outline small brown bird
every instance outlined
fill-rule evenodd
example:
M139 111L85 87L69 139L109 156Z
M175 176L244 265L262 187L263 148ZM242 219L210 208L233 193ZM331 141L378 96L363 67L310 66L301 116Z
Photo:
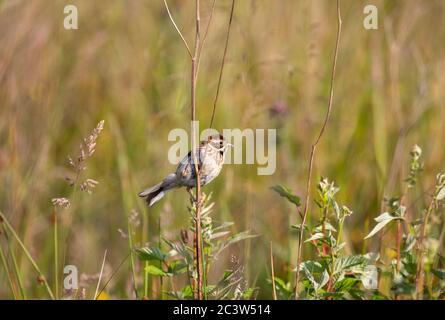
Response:
M222 168L224 161L224 157L231 144L226 142L224 138L221 134L217 134L208 137L207 141L202 141L197 149L196 155L200 176L200 182L201 186L205 185L209 183L218 176ZM185 186L188 190L196 186L196 181L195 166L193 163L193 158L191 150L185 158L180 162L175 172L168 175L163 181L158 184L139 193L139 197L144 197L149 207L164 197L165 193L173 189Z

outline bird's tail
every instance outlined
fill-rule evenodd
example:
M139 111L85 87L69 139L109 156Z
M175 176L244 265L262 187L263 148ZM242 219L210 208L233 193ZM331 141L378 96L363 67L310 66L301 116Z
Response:
M179 187L177 180L176 174L172 173L166 177L163 181L158 184L139 193L139 196L145 198L147 205L150 207L158 201L163 198L166 192L174 188Z

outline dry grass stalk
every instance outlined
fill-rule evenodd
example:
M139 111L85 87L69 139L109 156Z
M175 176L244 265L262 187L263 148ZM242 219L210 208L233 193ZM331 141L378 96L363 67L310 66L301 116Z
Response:
M199 0L195 0L195 33L194 50L192 54L190 47L175 22L168 7L166 0L163 1L169 17L174 27L184 44L191 59L191 118L192 124L196 121L196 88L199 65L201 54L213 15L215 4L214 0L209 18L204 35L204 37L201 42L201 27L200 4ZM194 293L195 299L203 299L203 275L202 264L201 211L202 200L201 191L201 180L196 153L192 151L192 161L193 161L197 178L196 181L196 195L192 199L195 210L194 247L194 257L197 275L196 279L194 279ZM228 45L229 35L233 17L235 1L233 0L232 5L229 24L226 38L226 42L222 60L221 67L210 127L213 123L222 77ZM198 133L196 131L196 127L192 125L191 132L192 138L192 150L195 150L198 143L197 140Z
M333 101L335 77L336 68L341 32L342 21L341 17L340 0L337 0L337 17L338 25L333 63L331 75L330 95L329 96L328 106L324 122L314 143L311 148L309 166L306 187L306 191L305 204L302 219L300 230L300 234L299 238L297 260L296 274L295 295L295 299L298 299L299 284L300 278L300 267L302 256L302 248L304 233L304 228L306 221L308 212L310 193L313 164L317 147L324 133L331 114Z

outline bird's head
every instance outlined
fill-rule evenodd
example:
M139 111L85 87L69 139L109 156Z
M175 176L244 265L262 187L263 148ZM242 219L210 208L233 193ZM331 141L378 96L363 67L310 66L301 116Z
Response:
M215 134L208 137L206 142L211 146L216 149L222 153L225 153L229 147L232 147L233 145L227 142L223 136L222 134Z

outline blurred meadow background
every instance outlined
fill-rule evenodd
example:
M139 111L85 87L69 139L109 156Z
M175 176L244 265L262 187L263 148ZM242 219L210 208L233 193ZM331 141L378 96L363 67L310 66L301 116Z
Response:
M0 211L5 215L36 261L50 285L54 288L54 250L53 234L54 214L58 215L61 241L68 239L65 245L60 244L60 265L74 265L79 269L80 283L89 299L94 292L106 249L107 253L102 284L117 270L105 291L104 299L133 299L131 267L128 259L117 269L129 252L128 226L135 246L159 242L159 229L165 239L180 240L180 230L189 226L188 196L184 189L170 193L154 207L147 209L137 192L157 183L175 168L167 160L169 130L176 128L190 129L190 62L183 44L174 29L161 0L64 1L32 0L2 0L0 7ZM434 184L436 173L445 170L445 72L445 1L402 0L378 1L341 0L343 27L339 51L332 116L318 150L314 165L312 195L316 196L316 183L322 175L340 187L337 198L355 213L346 221L344 235L347 253L380 252L382 261L390 261L394 256L394 232L386 232L369 240L363 240L375 224L373 219L381 213L384 196L401 195L403 181L409 173L409 153L415 143L422 147L425 166L419 188L412 197L413 208L425 206L426 199L415 200ZM232 232L247 230L259 236L239 243L224 251L210 273L210 279L217 279L233 261L242 266L244 280L257 290L257 298L271 298L269 247L272 241L276 276L294 282L298 236L290 227L300 221L298 211L269 188L283 183L300 196L304 197L310 148L322 124L327 105L337 25L336 1L324 0L240 0L236 4L214 127L220 130L224 128L277 128L277 170L272 176L257 176L257 165L226 165L218 179L202 189L216 202L211 217L216 221L233 221ZM232 1L217 0L202 56L197 91L197 116L203 130L210 121ZM99 181L92 194L77 192L70 208L56 211L51 199L69 196L73 192L64 178L73 174L67 158L77 156L80 144L102 118L105 122L92 157L87 159L84 177ZM10 266L13 252L29 298L48 298L34 271L16 241L6 241L1 230L0 245ZM194 34L194 1L169 0L169 8L185 38L192 44ZM66 4L75 4L79 11L79 30L65 30L63 9ZM379 11L379 30L365 30L363 9L366 4L375 4ZM0 267L0 298L13 299L5 270ZM159 280L153 276L148 283L148 299L160 298ZM201 6L202 25L206 25L213 1L203 0ZM309 212L309 224L320 219L312 196ZM142 293L141 264L136 263L136 283ZM309 258L315 251L305 244L304 259Z

